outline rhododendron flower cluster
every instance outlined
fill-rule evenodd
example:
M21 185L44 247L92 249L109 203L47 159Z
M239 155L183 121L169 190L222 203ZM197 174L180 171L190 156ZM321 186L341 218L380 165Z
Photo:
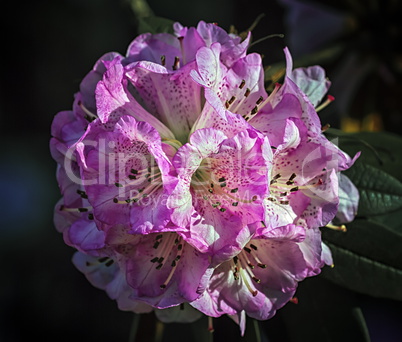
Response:
M193 321L203 314L213 317L229 314L244 330L246 315L261 320L267 319L293 298L299 281L319 273L324 264L332 265L331 253L322 242L319 228L330 223L337 213L339 204L338 185L340 172L350 167L354 161L325 137L315 108L322 100L330 84L320 66L292 70L292 60L288 50L284 49L287 65L284 81L268 94L264 85L264 73L260 54L247 54L251 34L243 40L215 25L200 22L196 28L174 24L174 34L142 34L131 43L125 56L115 53L105 54L83 80L75 97L72 110L58 113L52 125L51 153L58 164L57 178L63 197L55 207L55 223L67 244L77 249L73 262L94 286L105 290L121 309L140 313L154 311L164 321ZM350 218L354 205L345 205L345 216Z

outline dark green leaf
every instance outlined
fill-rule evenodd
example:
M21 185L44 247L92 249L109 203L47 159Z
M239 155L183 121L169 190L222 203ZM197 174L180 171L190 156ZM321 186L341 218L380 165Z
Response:
M402 183L395 178L380 169L364 163L362 162L358 162L345 173L351 180L359 190L360 196L358 211L358 216L367 216L388 213L396 210L402 208Z
M330 128L326 133L327 137L330 139L337 138L339 147L350 155L354 155L359 151L361 151L361 155L356 164L361 163L365 163L380 169L394 177L400 181L402 181L402 160L401 156L402 146L402 137L393 133L385 132L370 132L348 133L342 132L342 131Z
M150 33L154 34L159 33L173 33L173 25L174 21L165 18L154 16L151 16L147 17L140 17L139 19L138 32L139 34L144 33Z
M402 293L401 289L402 279L402 230L391 229L376 222L362 219L358 219L347 225L348 231L344 233L333 231L326 229L323 230L323 240L331 248L335 266L332 270L327 268L322 272L324 277L345 288L373 296L393 299L402 300Z
M397 210L397 211L390 213L389 213L382 215L378 215L372 216L371 215L370 220L378 223L382 225L387 226L390 230L394 230L396 232L401 232L402 230L402 210Z

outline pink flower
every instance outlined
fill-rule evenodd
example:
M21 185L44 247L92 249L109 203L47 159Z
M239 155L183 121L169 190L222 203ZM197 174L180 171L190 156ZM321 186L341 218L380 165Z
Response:
M160 317L166 320L168 311L176 314L177 319L191 321L201 312L215 318L226 313L238 321L244 333L245 315L259 319L268 319L294 295L299 281L319 273L324 264L332 264L330 252L322 242L319 227L329 224L339 209L338 172L349 168L354 161L323 136L316 108L330 85L320 67L292 70L291 55L286 48L287 69L284 83L268 95L264 86L264 74L260 54L246 54L250 36L245 39L227 33L216 25L200 22L196 28L174 25L175 34L142 34L131 43L125 57L114 53L103 56L82 82L71 111L61 112L56 116L52 126L51 152L58 165L57 177L63 197L55 208L55 222L66 243L78 250L73 262L94 286L104 289L123 311L146 312L156 309ZM352 194L349 202L344 202L346 213L355 207L356 197ZM173 307L188 306L189 317Z
M202 252L207 253L214 257L214 263L227 259L238 253L242 248L253 232L253 225L260 222L264 219L264 209L262 203L268 189L268 172L271 165L271 151L268 140L253 130L245 130L229 138L221 131L213 128L206 128L195 131L190 137L190 141L178 150L174 158L173 163L178 174L178 183L169 198L168 205L173 211L171 218L174 223L181 227L190 227L183 234L187 240Z

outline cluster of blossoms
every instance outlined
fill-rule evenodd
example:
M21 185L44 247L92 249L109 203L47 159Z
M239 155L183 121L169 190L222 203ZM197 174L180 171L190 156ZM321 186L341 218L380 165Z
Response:
M94 286L105 290L121 309L141 313L153 311L163 321L193 321L203 313L213 318L228 314L245 330L245 315L261 320L267 319L293 298L299 281L319 273L324 264L332 265L330 250L322 243L319 228L330 223L337 213L339 204L339 172L350 167L355 161L325 138L315 107L320 103L329 86L323 70L319 66L292 70L291 54L285 49L287 65L285 79L268 95L264 86L264 73L260 55L247 52L251 35L243 40L213 24L200 22L195 29L174 24L174 34L142 34L132 42L125 57L115 53L105 54L83 80L74 101L73 110L57 113L52 126L51 153L58 164L57 177L63 197L55 207L55 223L67 244L77 249L73 262ZM344 205L344 217L356 209L352 200Z

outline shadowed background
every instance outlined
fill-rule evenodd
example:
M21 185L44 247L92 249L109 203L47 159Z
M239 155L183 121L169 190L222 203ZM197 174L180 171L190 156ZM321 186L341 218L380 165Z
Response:
M101 55L109 51L124 52L137 33L137 21L127 1L105 0L43 0L34 2L9 2L1 14L1 24L3 39L0 102L2 157L0 161L1 214L0 245L0 342L17 342L37 339L45 341L127 341L132 314L118 311L115 303L102 291L94 289L70 262L74 250L64 244L61 235L55 231L52 221L53 207L60 195L55 178L56 163L51 159L48 146L51 121L58 111L71 109L74 94L78 89L80 81ZM265 65L283 61L282 48L288 43L295 58L304 57L299 63L315 64L318 57L314 52L333 43L343 42L349 49L327 51L323 61L334 86L331 92L338 101L322 112L323 123L330 122L332 126L352 130L388 130L401 134L402 118L400 101L402 57L395 43L401 32L396 13L380 12L376 16L359 19L348 14L350 10L343 2L325 12L320 6L306 7L295 5L297 1L229 1L203 0L202 2L153 0L148 3L156 15L179 21L185 26L196 25L199 20L215 22L227 30L233 24L239 32L246 30L261 13L266 13L252 33L255 40L274 33L285 33L285 39L273 38L257 44L253 49L263 54ZM393 341L400 333L398 322L402 318L399 303L359 295L358 300L363 309L373 341ZM270 341L285 341L292 334L279 315L264 325ZM238 328L227 318L216 323L216 342L224 336L234 341L238 339ZM143 321L141 336L147 342L146 333L153 334L151 318L147 316ZM330 289L332 285L323 280L310 279L306 281L321 281ZM330 310L330 293L321 293L324 299L327 295ZM296 310L294 306L283 310Z

